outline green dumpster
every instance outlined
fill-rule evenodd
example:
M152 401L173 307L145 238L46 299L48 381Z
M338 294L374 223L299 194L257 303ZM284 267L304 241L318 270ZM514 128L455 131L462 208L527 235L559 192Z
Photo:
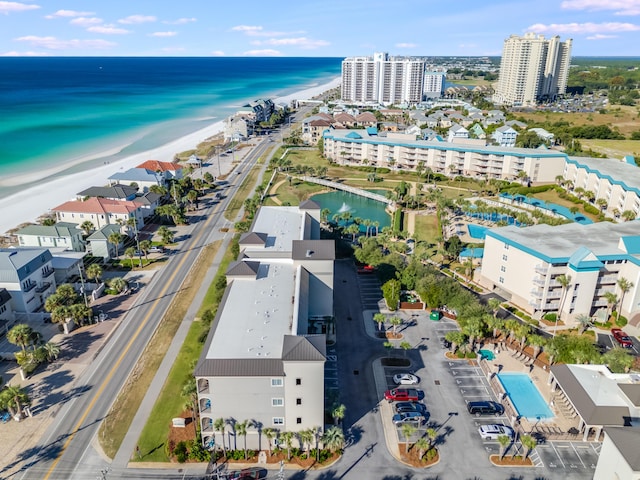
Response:
M439 321L441 317L441 312L438 310L432 310L430 313L430 320L435 321Z

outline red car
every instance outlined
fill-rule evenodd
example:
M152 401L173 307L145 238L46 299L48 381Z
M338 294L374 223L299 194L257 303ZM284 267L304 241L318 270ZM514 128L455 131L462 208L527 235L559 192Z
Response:
M621 347L626 348L633 348L633 343L631 339L624 331L619 328L612 328L611 333L616 341L618 342Z
M375 272L375 267L374 267L370 265L367 265L360 267L357 269L357 273L362 274L371 274Z
M422 392L416 389L397 388L385 391L384 397L387 401L391 402L398 401L417 401L421 400L424 396Z

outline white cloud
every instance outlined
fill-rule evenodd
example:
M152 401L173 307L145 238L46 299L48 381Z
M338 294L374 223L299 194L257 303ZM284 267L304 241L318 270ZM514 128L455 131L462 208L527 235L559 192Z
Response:
M255 45L290 46L296 46L305 49L312 49L320 47L329 45L330 43L326 41L322 40L317 40L309 39L305 37L298 37L296 38L290 38L272 39L261 41L252 41L251 43Z
M259 32L262 31L263 27L261 26L255 26L239 25L231 28L232 31L238 31L246 33L248 35L255 35Z
M211 56L225 56L225 53L223 51L219 50L215 50L210 53Z
M130 31L116 26L111 24L107 24L103 25L92 26L88 28L87 27L87 31L95 33L106 34L125 34L130 33Z
M162 51L169 53L177 52L181 52L185 51L185 48L183 47L164 47L166 48L162 48Z
M621 32L636 31L640 30L640 25L629 23L607 22L609 23L579 23L557 24L536 24L529 27L525 30L538 33L591 34L606 32Z
M88 12L68 10L59 10L54 13L49 15L46 15L45 18L50 19L58 18L79 17L86 17L91 16L95 14L95 12Z
M397 48L415 48L419 45L412 43L398 43L394 45Z
M142 23L155 22L158 18L154 16L136 15L132 15L118 20L118 23L125 24L138 24Z
M4 1L0 1L0 13L7 14L17 12L27 11L42 8L38 5L32 4L27 4L16 2Z
M571 10L577 10L600 11L604 10L613 11L615 15L630 16L640 15L640 0L566 0L561 3L561 8Z
M31 35L16 38L15 41L20 41L27 42L34 46L53 50L72 49L82 48L89 49L102 49L111 47L116 45L115 43L99 39L91 39L79 40L81 39L63 40L52 36L44 37Z
M618 35L612 35L598 34L594 34L596 35L588 36L585 38L588 40L600 40L605 39L618 38Z
M0 54L0 56L9 57L26 57L45 56L49 56L49 54L48 53L40 52L29 51L25 52L11 51Z
M172 21L163 21L164 24L180 25L195 22L198 20L195 18L179 18L179 19Z
M156 32L149 34L149 36L156 37L172 37L177 35L177 32L175 31L166 31L164 32Z
M278 37L288 35L300 35L306 33L305 31L282 32L274 31L265 31L262 26L257 26L239 25L231 28L231 31L236 31L241 32L249 36L274 37Z
M250 50L243 53L244 56L281 56L281 52L278 51L273 49L258 49L254 50Z
M68 23L75 25L77 25L83 27L89 27L89 26L102 24L103 20L99 18L93 17L76 17L78 18L74 18Z

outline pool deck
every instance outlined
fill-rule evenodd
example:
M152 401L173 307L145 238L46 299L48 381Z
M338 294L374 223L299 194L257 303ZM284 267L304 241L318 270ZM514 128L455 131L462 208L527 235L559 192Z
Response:
M522 360L518 358L518 351L508 347L504 348L497 345L490 344L482 347L483 350L493 350L495 357L493 361L483 360L478 362L489 379L490 384L498 398L505 407L505 411L513 427L522 434L536 433L541 434L547 439L551 440L570 439L575 440L575 435L567 433L571 428L577 428L579 423L578 417L572 418L568 417L554 404L550 385L548 383L550 372L545 368L535 365L531 365L529 358ZM525 418L518 419L516 411L508 398L502 399L504 391L500 382L493 374L500 372L514 372L528 374L549 406L555 417L538 421L530 421Z
M459 237L462 242L469 243L480 243L484 242L484 239L473 238L470 234L467 225L472 224L484 227L491 228L496 225L494 223L486 221L471 222L464 217L457 216L457 217L450 219L450 224L445 228L446 239L450 238L455 235Z

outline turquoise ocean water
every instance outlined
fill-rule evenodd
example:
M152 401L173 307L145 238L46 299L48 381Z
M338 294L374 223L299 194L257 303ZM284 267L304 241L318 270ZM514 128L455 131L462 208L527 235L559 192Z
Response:
M62 57L16 58L4 57L0 62L0 178L36 171L87 156L97 156L91 162L96 165L160 146L223 119L251 100L284 96L303 89L326 83L340 75L340 58L93 58ZM0 187L0 197L16 191L18 187ZM91 161L60 174L70 173L90 167ZM117 153L106 156L100 154L116 148L123 149Z

